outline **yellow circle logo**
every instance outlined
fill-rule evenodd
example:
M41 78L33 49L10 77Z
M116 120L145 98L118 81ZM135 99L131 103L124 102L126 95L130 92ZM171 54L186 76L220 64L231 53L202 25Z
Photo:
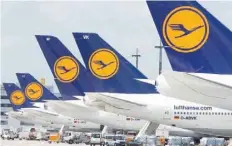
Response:
M61 57L55 62L54 69L55 74L58 80L62 81L60 82L64 82L66 83L71 82L77 78L79 74L79 66L76 60L73 58L69 56L64 56L62 57Z
M26 96L30 99L34 101L39 99L43 94L43 90L42 86L38 83L34 83L36 82L32 83L31 83L28 85L27 86L25 90Z
M15 105L22 105L25 101L25 97L22 91L18 90L17 90L13 92L10 96L11 103Z
M182 6L175 9L168 14L164 21L163 26L163 35L166 42L171 48L178 52L186 53L193 52L201 48L207 40L208 39L209 31L209 25L207 20L205 16L197 9L193 7L187 6Z
M108 79L115 75L117 72L119 68L119 62L118 58L115 53L110 50L103 48L95 51L91 56L89 60L89 67L91 72L97 77L101 79Z

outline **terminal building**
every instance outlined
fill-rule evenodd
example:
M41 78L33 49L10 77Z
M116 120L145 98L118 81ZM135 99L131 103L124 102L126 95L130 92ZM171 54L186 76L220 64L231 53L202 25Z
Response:
M1 124L0 126L1 130L4 129L17 128L15 129L20 128L23 126L34 126L28 123L21 122L16 119L14 119L5 114L5 112L9 112L13 110L8 96L7 95L5 90L2 84L1 87L1 96L0 100L1 106L1 114L0 121L1 119ZM54 90L53 86L46 86L46 88L48 88L53 94ZM17 85L19 85L18 83ZM57 95L56 93L55 95Z

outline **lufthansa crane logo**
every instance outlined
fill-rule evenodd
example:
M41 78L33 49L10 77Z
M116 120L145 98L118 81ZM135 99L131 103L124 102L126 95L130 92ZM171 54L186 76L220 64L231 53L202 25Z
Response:
M55 63L54 67L54 71L56 76L59 81L67 83L71 82L77 78L79 74L79 66L76 60L73 58L69 56L62 56L64 57L60 57Z
M110 50L105 48L101 48L101 49L96 50L91 56L89 60L89 67L92 74L101 79L108 79L112 77L118 72L119 66L119 62L118 58L115 53Z
M13 92L10 96L10 101L13 103L11 104L18 105L22 105L25 101L25 97L23 92L19 90L17 90Z
M164 21L163 26L163 35L166 42L171 48L178 52L187 53L196 51L202 47L204 45L208 38L209 34L209 25L207 20L205 16L197 9L193 7L187 6L182 6L175 9L168 14Z
M40 99L43 94L43 89L41 85L38 83L34 82L32 83L31 83L28 85L27 86L25 89L26 96L30 99L34 101L38 100L39 99Z

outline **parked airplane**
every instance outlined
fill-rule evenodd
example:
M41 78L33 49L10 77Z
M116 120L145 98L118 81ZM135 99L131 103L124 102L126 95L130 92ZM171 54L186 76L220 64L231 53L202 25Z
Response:
M147 4L163 44L172 68L174 72L163 72L157 79L157 88L162 94L190 101L214 106L226 109L232 110L231 102L232 103L232 59L232 40L231 42L232 32L216 18L203 7L195 1L148 1Z
M18 73L16 74L23 91L24 91L25 95L28 99L28 101L30 101L34 103L34 105L39 107L41 108L24 108L23 110L40 118L52 122L50 123L54 123L62 125L74 127L74 128L79 130L80 131L86 131L95 130L99 131L100 130L100 126L101 125L90 122L85 121L76 117L67 117L55 112L49 107L44 104L45 99L48 100L60 100L52 93L39 82L33 77L30 74L26 73ZM70 101L70 97L66 99Z
M59 113L66 116L80 119L84 120L89 121L103 125L107 125L108 127L116 129L134 130L138 130L147 122L139 119L130 120L125 116L123 116L115 114L97 110L92 108L87 107L80 98L82 99L83 97L83 93L82 92L79 96L79 93L83 91L78 91L76 98L66 94L63 94L65 96L62 96L62 100L52 100L51 96L55 96L49 91L40 83L33 77L30 74L26 73L17 73L18 81L19 79L20 84L27 94L28 98L32 92L32 96L36 93L41 92L43 95L43 99L39 100L41 101L43 100L48 102L44 105L47 105L48 109L47 113L49 117L51 113L50 110L55 110L55 116L58 112ZM39 117L45 113L38 112L37 110L32 113L34 114L38 114ZM69 103L67 103L63 101L67 101ZM36 99L42 98L42 97L40 97ZM39 109L42 110L43 112L43 109ZM33 92L30 91L33 90ZM52 115L54 114L53 112ZM62 93L62 89L61 92Z
M128 130L139 130L147 124L148 123L144 120L143 120L136 118L126 116L107 113L98 109L97 111L96 108L92 108L84 106L84 103L80 104L79 101L68 101L68 103L64 102L58 103L52 102L50 103L54 110L55 108L57 112L62 113L69 116L73 115L78 115L82 117L84 119L91 121L98 121L101 123L105 123L104 118L108 122L106 123L107 125L111 124L111 128L112 127L118 126L116 128L117 130L119 126L121 129ZM185 136L197 138L198 138L206 136L209 136L204 134L195 132L190 130L183 129L171 126L160 124L157 129L150 129L150 133L156 133L153 131L157 130L164 131L168 131L169 135L178 136ZM90 100L87 96L83 97L83 102L88 105L92 107L93 106L98 106L98 108L103 109L104 103L103 105L101 101L95 101L91 100ZM64 84L59 81L56 80L56 83L60 91L63 91L67 89L71 85L72 87L72 83L66 83ZM85 111L85 114L79 115L81 114L76 112L78 111ZM83 109L83 107L89 108L87 109L79 110L81 104ZM67 113L67 110L61 110L63 109L69 109ZM109 122L113 122L115 124L110 123ZM148 127L151 128L153 127Z
M84 95L82 91L77 91L76 97L72 97L72 96L66 94L62 94L62 90L60 90L60 91L62 95L62 100L51 100L50 95L54 95L48 91L50 93L45 96L44 96L43 100L47 101L46 106L52 108L47 108L50 110L55 110L55 113L59 113L66 116L75 118L76 117L83 120L89 121L103 125L107 125L108 127L116 129L135 130L139 130L145 123L145 121L137 119L132 120L128 120L127 116L123 116L115 114L97 110L86 106L81 99L82 99ZM31 93L33 93L42 89L46 89L43 85L39 83L36 79L29 74L25 73L17 73L17 76L23 89L24 89L26 94L27 90L29 94L31 89L30 86L34 88L32 89L35 91ZM30 84L36 84L41 87L39 88L35 88L35 85L33 86ZM40 92L42 92L45 94L44 90ZM66 69L64 70L68 70L70 69Z
M158 93L155 87L143 81L148 81L142 73L138 71L135 67L124 58L106 42L96 34L92 33L74 33L74 36L79 48L84 61L87 68L96 78L93 83L95 89L105 89L103 90L95 90L95 93L86 93L89 97L93 97L108 103L104 108L109 111L148 120L157 123L161 123L169 125L175 125L175 126L200 132L207 134L226 136L232 136L231 122L232 118L231 111L209 106L176 99L176 98L164 96ZM113 62L115 63L104 69L98 69L99 65L95 63L99 60L105 63ZM212 123L212 118L215 118L214 123Z
M25 107L33 107L32 103L26 102L26 98L25 98L24 94L18 86L13 83L3 83L3 85L6 91L7 95L8 96L9 96L10 103L12 104L13 111L12 111L5 113L11 117L23 122L27 123L36 124L44 126L51 126L52 124L51 122L40 119L40 117L37 117L32 114L27 113L22 110L21 109Z
M61 93L67 96L75 96L79 94L79 86L83 87L82 91L89 93L90 92L94 93L96 89L97 90L101 90L101 92L105 92L102 83L104 82L91 82L90 78L91 79L96 80L83 66L72 54L56 37L48 36L36 36L37 39L46 59L56 81L58 87ZM169 128L170 135L174 135L178 134L184 136L191 136L196 135L193 137L198 137L203 135L189 130L185 130L177 128L170 126L165 126ZM88 105L100 106L101 109L104 110L106 105L114 105L101 100L94 100L93 98L89 99L87 95L83 99L84 103ZM67 68L72 68L76 67L76 71L74 70L68 74L70 76L64 76L60 74L57 74L59 69L58 67L60 63ZM69 111L73 110L74 112L75 108L71 109L71 105L65 102L57 104L53 104L56 102L52 102L51 105L54 109L60 105L64 107L69 108ZM146 113L147 116L152 114L157 117L157 121L160 121L159 113L163 117L164 115L162 111L166 109L159 109L158 107L159 115L156 111L155 115L153 112ZM134 104L128 104L127 104L125 109L124 107L120 110L125 110L131 111L130 108L131 105L135 108ZM57 109L56 108L57 112L61 112L65 115L72 113L72 112L67 113L67 112ZM138 70L134 70L132 73L142 74ZM122 84L118 87L122 86L126 88L124 90L129 89L123 84ZM94 84L99 85L93 89ZM114 107L120 109L120 106L116 106ZM128 61L124 59L127 63L131 66ZM73 80L68 81L68 77ZM126 72L125 76L129 77L127 73ZM150 89L154 89L153 85ZM114 88L110 87L113 91ZM103 41L102 44L106 44ZM72 101L73 104L76 101ZM135 113L141 113L136 111ZM158 124L157 127L161 127ZM175 134L171 133L175 131ZM180 109L179 111L184 112ZM182 122L185 123L184 119ZM120 55L120 60L122 57ZM125 114L124 112L120 114ZM97 46L101 48L103 47ZM74 79L71 77L75 77ZM79 98L79 96L76 97ZM77 74L78 71L78 76ZM139 86L138 89L139 91Z

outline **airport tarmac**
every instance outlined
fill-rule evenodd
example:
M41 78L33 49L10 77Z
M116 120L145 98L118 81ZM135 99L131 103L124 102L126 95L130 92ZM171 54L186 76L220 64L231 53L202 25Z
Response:
M40 145L45 146L70 146L70 144L64 143L53 143L51 144L46 141L35 141L19 140L4 140L0 139L0 146L42 146ZM86 144L85 144L73 144L71 145L86 146Z

